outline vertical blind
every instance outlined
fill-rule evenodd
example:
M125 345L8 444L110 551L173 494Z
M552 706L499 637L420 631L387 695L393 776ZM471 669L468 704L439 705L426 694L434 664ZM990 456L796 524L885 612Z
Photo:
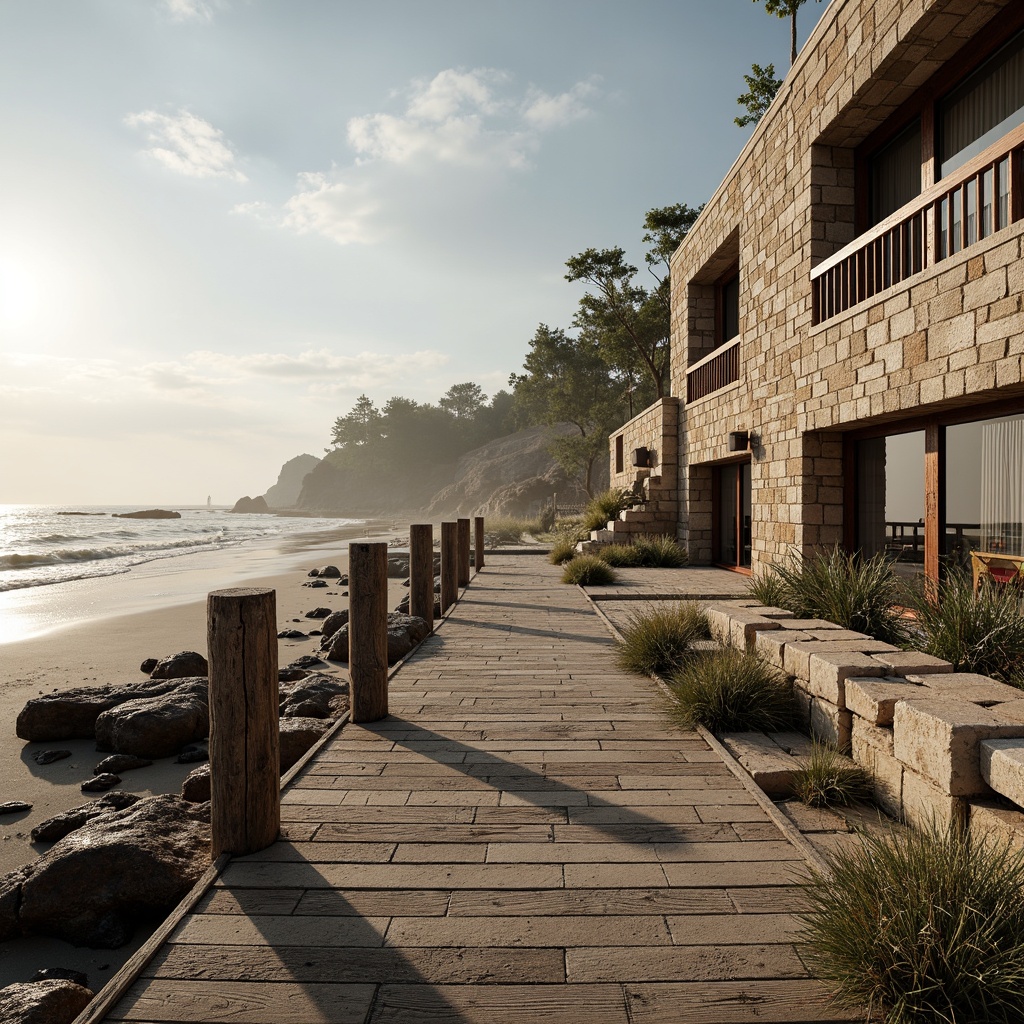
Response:
M950 173L1012 129L1024 122L1024 33L1020 33L941 102L939 110L939 157L942 177Z
M983 551L1020 556L1024 554L1024 415L983 424L981 451L981 547Z
M877 224L921 193L922 146L920 120L919 119L871 158L871 206L872 224Z

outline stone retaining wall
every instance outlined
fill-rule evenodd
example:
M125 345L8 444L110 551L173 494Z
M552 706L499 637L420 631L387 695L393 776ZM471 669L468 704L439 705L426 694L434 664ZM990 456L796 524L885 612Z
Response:
M875 801L888 813L920 828L934 819L942 826L952 822L985 832L997 830L1024 851L1024 691L978 674L954 672L950 663L923 653L903 650L823 620L797 619L792 613L748 600L716 602L706 607L714 636L725 645L754 652L791 678L802 724L813 735L836 746L873 774Z

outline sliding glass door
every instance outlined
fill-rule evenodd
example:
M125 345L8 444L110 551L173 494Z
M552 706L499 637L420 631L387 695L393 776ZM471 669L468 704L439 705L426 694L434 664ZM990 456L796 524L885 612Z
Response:
M714 495L715 499L714 518L717 562L731 568L749 568L751 564L751 463L747 461L717 467Z

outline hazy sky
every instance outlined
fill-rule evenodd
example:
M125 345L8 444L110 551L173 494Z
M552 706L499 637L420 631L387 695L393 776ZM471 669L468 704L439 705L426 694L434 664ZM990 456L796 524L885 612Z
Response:
M393 394L433 402L453 383L474 379L491 395L518 369L538 322L569 328L579 290L563 280L565 258L589 246L624 245L641 266L641 224L646 209L681 201L697 206L714 190L749 135L731 123L752 61L788 66L788 27L747 0L324 0L0 0L0 502L143 503L226 502L267 489L285 460L304 451L322 455L333 422L363 391L381 405ZM801 17L801 41L823 9L809 3Z

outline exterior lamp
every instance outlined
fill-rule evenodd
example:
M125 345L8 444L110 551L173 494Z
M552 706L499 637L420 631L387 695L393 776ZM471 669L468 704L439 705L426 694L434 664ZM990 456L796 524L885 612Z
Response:
M733 431L728 434L728 450L731 452L743 452L749 450L750 445L752 438L748 431Z
M651 454L648 448L644 447L640 447L632 451L631 463L634 468L649 468L651 465Z

